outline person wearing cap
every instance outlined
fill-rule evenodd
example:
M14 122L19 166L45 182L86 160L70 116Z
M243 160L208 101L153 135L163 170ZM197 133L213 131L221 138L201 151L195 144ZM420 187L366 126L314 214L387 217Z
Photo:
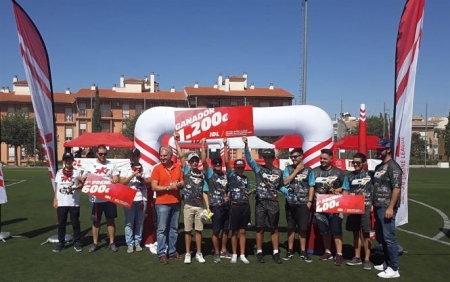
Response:
M82 247L80 231L80 223L79 219L80 215L80 190L83 186L83 182L81 180L81 171L73 167L74 158L71 153L68 152L64 154L62 159L64 166L63 168L58 170L55 179L55 187L53 203L53 207L57 210L58 220L58 242L52 252L59 252L65 249L65 245L66 227L68 214L70 213L70 219L73 230L73 235L74 249L78 252L82 251Z
M382 162L376 166L374 173L373 182L374 187L373 194L373 203L375 219L375 229L377 241L382 245L385 258L383 265L376 265L374 268L381 271L378 276L384 278L400 278L399 269L398 249L395 231L395 219L400 202L400 197L402 182L402 177L403 173L401 168L397 162L392 157L392 142L389 140L379 140L377 152L379 158Z
M91 217L93 222L92 229L93 244L89 248L89 253L95 252L99 247L99 236L102 214L105 213L108 234L109 242L109 250L116 253L118 249L115 243L115 219L117 216L117 209L116 204L94 196L89 196L90 201L92 204ZM97 148L97 159L86 166L83 176L84 181L89 174L92 174L106 178L111 179L111 183L119 183L119 172L115 164L107 159L107 155L108 151L105 145L99 145Z
M151 175L151 184L152 190L156 192L155 208L157 215L157 254L159 262L164 265L168 264L168 258L174 260L182 260L183 256L178 253L176 247L178 236L178 226L181 207L180 191L184 186L184 176L182 172L181 167L178 163L172 161L173 151L171 147L162 146L159 151L160 163L154 166Z
M184 216L185 236L185 246L186 252L184 260L184 263L188 264L191 263L191 246L192 236L191 232L194 227L195 233L196 252L195 259L200 263L206 263L202 253L202 239L203 223L201 217L204 205L208 213L210 211L209 207L208 188L205 184L205 176L203 172L199 170L199 164L200 158L197 153L190 153L187 158L188 162L186 164L186 158L182 153L178 140L179 140L179 134L175 132L174 137L176 148L182 165L182 169L184 176L184 180L185 186L183 190L184 207L183 212Z
M232 169L229 161L229 155L227 150L228 143L226 137L223 141L225 147L224 158L227 173L228 189L230 196L231 207L230 212L230 227L232 234L231 240L232 250L232 254L231 263L237 263L237 258L238 236L239 235L240 254L239 258L245 265L250 263L245 256L246 236L246 229L247 225L250 220L250 210L249 197L251 193L249 186L249 180L244 174L246 162L242 159L236 159L233 164L234 169Z
M211 161L213 168L210 167L206 160L206 139L203 138L200 143L202 147L201 155L201 159L205 173L206 181L208 186L209 202L210 209L213 214L212 219L213 230L212 241L214 249L214 263L220 263L222 258L231 259L231 255L227 250L227 245L229 229L229 193L227 189L227 175L222 172L222 159L219 157L214 157ZM219 244L220 233L222 233L221 244Z
M150 169L143 166L140 162L140 150L136 148L130 152L130 167L121 173L120 178L120 183L136 190L136 193L130 208L124 208L125 220L125 238L127 246L127 253L133 253L135 249L138 252L142 251L141 245L143 225L147 207L147 187L151 186L150 177Z
M315 183L315 200L317 200L317 194L333 194L337 195L342 194L347 194L349 187L348 179L344 172L338 168L332 165L333 151L330 149L322 149L320 153L320 166L315 168L314 167ZM341 266L343 262L342 250L343 246L342 239L342 221L343 215L338 213L324 213L316 212L315 215L320 232L322 236L325 252L319 259L323 261L334 259L331 253L331 237L333 234L336 249L335 264L337 266Z
M352 164L355 170L348 174L349 183L350 183L349 195L364 195L365 201L365 211L363 215L359 214L351 214L347 216L346 225L346 230L353 232L353 237L355 256L345 264L351 266L359 265L363 264L363 269L367 270L371 270L372 266L370 262L370 255L371 245L370 232L372 228L371 217L373 183L372 183L373 173L365 169L367 162L367 158L365 154L357 152L353 157ZM361 243L360 234L362 233L365 242L363 243L365 256L364 261L361 260Z
M257 259L259 263L265 263L264 256L262 251L262 247L264 240L264 228L271 228L271 239L273 250L273 260L280 265L282 263L279 252L279 237L278 228L280 212L277 193L283 185L283 171L273 165L275 158L275 151L272 149L263 149L262 154L264 161L264 165L258 165L252 157L249 149L247 137L245 135L242 139L245 145L245 157L249 165L255 173L256 187L255 219L256 231L256 237Z
M295 230L297 227L300 239L300 257L306 262L313 262L306 251L306 235L310 222L311 215L310 210L312 206L314 195L314 188L315 180L314 171L309 167L303 164L303 148L294 148L289 154L292 164L285 167L283 175L283 182L284 186L280 190L285 196L285 210L287 225L288 251L283 259L286 260L290 260L294 255L294 249Z

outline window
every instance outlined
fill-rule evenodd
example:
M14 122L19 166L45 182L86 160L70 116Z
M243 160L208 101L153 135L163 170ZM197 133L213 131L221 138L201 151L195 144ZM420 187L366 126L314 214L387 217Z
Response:
M73 121L73 114L72 107L66 107L65 110L65 121Z
M220 105L219 101L215 100L211 100L213 101L209 101L207 105L207 108L212 108L219 107Z
M8 149L8 160L10 161L14 161L15 157L15 150L14 146L9 146Z
M102 122L102 132L111 132L110 129L110 123L108 122Z
M122 112L123 118L129 118L130 116L129 108L129 104L127 103L123 103L122 106Z
M143 111L143 106L141 104L137 104L135 107L135 113L136 111L135 115L140 115Z
M30 118L29 117L29 112L28 107L22 107L21 109L22 113L24 113L26 119Z
M282 106L289 106L290 104L290 102L284 101L282 104Z
M83 134L85 131L86 133L86 123L84 122L80 122L79 127L79 134L78 134L79 136Z
M260 107L269 107L270 105L270 103L268 102L260 102Z
M101 116L104 117L109 117L113 116L111 114L111 104L109 103L102 103L101 106Z
M25 160L26 158L26 152L25 148L21 148L21 160Z
M78 106L78 111L79 111L78 113L80 117L84 117L88 116L86 114L86 103L82 102L84 103L79 103Z
M8 116L12 116L15 112L15 108L13 107L8 107Z
M65 140L66 142L72 140L73 138L73 128L69 127L67 127L65 131Z
M231 102L230 100L230 106L237 106L237 104L238 104L236 100L232 100Z

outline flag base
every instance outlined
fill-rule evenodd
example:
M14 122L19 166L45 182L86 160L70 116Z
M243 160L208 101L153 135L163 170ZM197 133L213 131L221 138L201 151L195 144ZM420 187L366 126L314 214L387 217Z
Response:
M44 242L40 244L43 245L47 243L51 243L54 244L59 243L58 235L55 235L51 236ZM69 243L73 241L73 236L68 234L66 234L65 237L65 243Z
M4 240L11 238L11 236L10 232L0 232L0 240L4 242L6 241Z

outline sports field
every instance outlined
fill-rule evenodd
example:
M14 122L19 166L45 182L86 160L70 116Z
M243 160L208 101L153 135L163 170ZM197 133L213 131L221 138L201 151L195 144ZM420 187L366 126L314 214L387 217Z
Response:
M361 267L335 266L332 261L320 262L317 256L312 256L314 262L306 263L297 256L293 259L280 265L275 264L267 254L265 264L258 264L253 253L254 232L249 230L247 252L251 265L233 264L224 259L220 265L212 263L210 226L205 227L203 247L206 263L201 265L194 261L189 265L184 265L182 261L172 261L167 265L160 265L156 257L146 249L140 253L127 254L125 245L120 245L118 253L112 253L105 248L93 253L87 253L87 247L80 253L76 253L71 246L60 253L52 253L53 244L40 245L49 237L56 234L56 213L52 206L52 192L46 169L36 168L4 168L9 203L2 206L2 230L21 237L9 239L4 243L0 242L0 281L176 281L325 281L372 281L379 280L376 270L364 271ZM450 230L444 229L444 221L439 211L446 216L450 216L450 198L449 171L445 169L411 169L409 185L409 222L396 232L399 242L407 252L400 257L400 281L448 281L450 274ZM81 215L83 242L86 247L92 242L89 217L89 205L84 194ZM124 242L124 218L122 209L118 207L119 215L117 222L117 242ZM284 210L282 209L281 219L280 248L282 257L286 251L284 244L286 240ZM348 260L352 258L351 234L347 233L344 236L344 258ZM184 253L184 235L180 231L178 251ZM266 255L271 248L268 234L266 233ZM381 257L374 255L372 261L379 264ZM102 235L104 239L106 227L102 226ZM68 233L72 232L69 225ZM181 222L180 229L184 228Z

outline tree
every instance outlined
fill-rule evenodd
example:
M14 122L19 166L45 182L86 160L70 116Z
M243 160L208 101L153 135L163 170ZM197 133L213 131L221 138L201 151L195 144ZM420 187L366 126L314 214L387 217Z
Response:
M380 116L371 116L366 118L367 128L367 135L375 135L379 137L379 138L383 138L383 136L386 138L389 129L388 126L388 121L383 118L381 114ZM355 129L354 133L358 135L359 129L359 124L358 124Z
M448 121L446 126L445 127L444 136L444 141L445 155L446 155L448 159L450 155L450 113L449 111Z
M99 91L97 87L96 86L94 102L94 106L92 120L92 132L100 132L102 131L101 118L101 113L100 102Z
M21 111L16 111L15 113L5 116L1 117L1 141L9 145L14 147L15 153L19 146L24 146L29 144L33 144L34 140L34 120L28 118L28 113ZM18 165L18 154L16 153L15 156L15 165Z
M33 156L33 159L35 159L37 153L38 157L38 160L43 160L44 158L44 149L41 142L38 129L34 119L32 119L34 125L33 126L33 131L36 135L32 141L28 143L23 146L27 155Z
M425 140L421 138L420 134L418 133L412 133L411 140L410 164L423 164L426 151L425 148Z
M131 140L134 140L134 131L137 120L139 118L140 114L137 115L128 117L124 119L123 123L122 134Z

